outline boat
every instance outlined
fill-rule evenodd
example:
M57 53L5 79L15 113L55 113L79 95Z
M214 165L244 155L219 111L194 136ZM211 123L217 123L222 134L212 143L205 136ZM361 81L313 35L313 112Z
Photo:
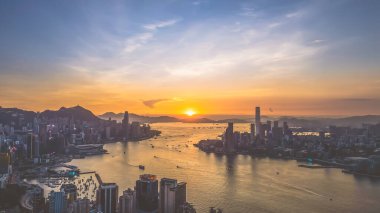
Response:
M146 166L142 165L137 166L140 168L138 169L144 170L146 168L144 167Z

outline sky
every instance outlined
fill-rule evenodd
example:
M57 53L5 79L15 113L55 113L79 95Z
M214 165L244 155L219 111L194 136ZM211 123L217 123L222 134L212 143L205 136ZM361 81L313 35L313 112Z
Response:
M317 0L313 1L261 0L242 1L236 0L141 0L39 1L1 0L0 8L0 107L16 107L36 111L81 105L98 114L110 111L117 112L128 111L141 114L181 114L190 109L199 114L253 114L255 106L261 106L263 115L347 115L380 114L380 1L374 0L353 1L347 0Z

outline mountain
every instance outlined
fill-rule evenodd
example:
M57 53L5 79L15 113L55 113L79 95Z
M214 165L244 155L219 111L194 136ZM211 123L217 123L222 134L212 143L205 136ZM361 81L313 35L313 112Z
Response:
M281 123L285 121L291 126L295 126L309 128L322 128L330 126L330 125L341 126L361 127L363 123L364 124L373 124L380 123L380 115L366 115L362 116L355 116L340 118L308 118L286 117L281 117L278 119Z
M218 121L216 121L211 119L205 118L188 118L180 120L180 122L189 123L214 123Z
M58 110L57 111L51 110L46 110L39 114L43 118L53 119L56 118L73 118L76 120L86 121L91 122L96 122L102 120L99 118L90 111L78 105L78 106L68 108L64 107L62 107Z
M28 111L16 108L4 108L0 107L0 123L6 124L15 123L13 124L18 124L21 122L19 121L28 122L32 122L34 118L36 115L36 113L32 111Z
M151 123L170 122L180 122L180 120L174 117L166 116L143 116L132 113L129 113L129 121L132 122L137 121L135 122L146 123ZM113 120L117 120L120 122L124 117L124 113L119 113L107 112L97 117L108 120L110 118Z

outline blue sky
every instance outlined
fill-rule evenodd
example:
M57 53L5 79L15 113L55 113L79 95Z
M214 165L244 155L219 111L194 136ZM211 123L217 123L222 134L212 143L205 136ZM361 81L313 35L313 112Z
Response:
M79 103L98 111L122 111L125 105L138 112L156 114L169 113L178 108L193 104L205 109L203 102L226 105L225 109L217 107L199 111L214 112L246 113L256 104L275 106L284 115L291 109L300 111L311 108L322 114L336 114L341 102L349 101L351 108L341 113L379 113L380 99L380 1L353 1L344 0L328 1L239 1L209 0L181 1L177 0L165 1L0 1L0 97L3 105L25 107L35 110ZM314 108L315 102L328 101L337 109ZM150 100L165 100L153 107L146 107L143 103ZM38 98L29 95L38 94Z

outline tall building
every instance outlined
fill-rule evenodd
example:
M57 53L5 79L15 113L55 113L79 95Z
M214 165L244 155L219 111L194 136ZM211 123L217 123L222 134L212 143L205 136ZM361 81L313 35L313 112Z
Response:
M31 202L30 202L32 207L32 211L35 212L40 212L44 209L45 205L44 191L43 187L42 189L39 185L33 185L33 186L29 191L28 193L31 197Z
M68 213L89 213L90 211L90 200L86 198L82 198L84 199L80 199L76 200L72 203L70 205L68 209Z
M9 170L10 160L10 154L8 153L0 153L0 175L3 174L7 174Z
M66 200L69 202L67 203L71 203L77 199L77 188L75 184L63 184L60 189L61 191L65 192Z
M224 136L225 142L225 151L228 153L233 153L235 150L234 136L233 127L233 123L229 121L228 126L225 132L225 138Z
M255 125L256 124L252 123L250 125L250 139L252 143L254 141L255 133Z
M175 199L172 198L170 189L176 187L177 185L177 179L163 178L160 181L160 209L159 207L160 211L158 212L162 213L173 212L175 209Z
M38 158L40 155L39 151L40 149L40 143L38 137L39 136L32 133L29 133L28 135L27 133L26 140L27 149L26 156L29 160L30 159Z
M180 182L182 183L178 183L176 187L171 188L170 191L172 192L171 195L174 195L174 211L169 213L183 213L181 212L181 208L186 202L186 183L184 182Z
M144 211L152 212L157 212L158 208L158 181L155 175L147 174L142 174L144 175L140 175L140 179L136 181L136 187L137 205L138 209Z
M65 192L57 192L51 191L48 198L49 208L49 213L66 213L67 207Z
M112 213L116 212L117 207L118 191L118 186L114 183L101 183L97 192L97 202L98 210L104 213Z
M182 209L186 202L186 184L185 182L177 183L177 179L162 178L160 182L160 213L182 213L181 209Z
M261 119L261 116L260 107L256 107L255 114L255 119L256 131L255 131L257 136L260 136Z
M119 201L119 213L135 213L137 212L136 203L136 191L129 188L127 188L129 189L124 191L122 196L120 196Z
M122 121L122 125L124 134L125 140L128 140L129 138L129 115L128 111L125 111L124 117Z

